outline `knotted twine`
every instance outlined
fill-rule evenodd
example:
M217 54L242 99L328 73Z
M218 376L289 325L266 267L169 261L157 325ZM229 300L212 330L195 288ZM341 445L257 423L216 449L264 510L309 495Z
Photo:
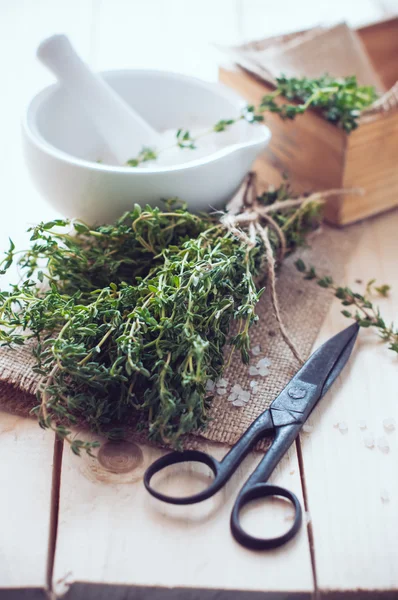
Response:
M352 189L348 190L338 189L333 189L297 198L279 201L267 206L261 205L258 200L256 176L255 172L250 172L237 194L231 201L227 207L227 213L220 219L227 229L247 245L248 250L256 246L256 233L264 244L264 254L270 290L270 296L273 310L282 338L300 365L304 360L290 336L282 320L276 287L276 265L282 263L286 253L287 245L284 230L294 221L307 205L314 202L321 203L328 197L350 193L362 193L362 190ZM297 207L297 212L293 213L281 228L273 218L271 213ZM269 236L270 227L275 233L279 244L277 248L278 255L275 259ZM248 234L241 228L245 226L248 230Z

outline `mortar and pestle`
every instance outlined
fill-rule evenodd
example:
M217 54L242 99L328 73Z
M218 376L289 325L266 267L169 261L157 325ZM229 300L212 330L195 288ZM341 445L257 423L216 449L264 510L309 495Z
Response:
M236 118L245 106L245 101L223 85L208 83L195 78L167 72L147 70L117 70L96 74L80 59L65 36L57 35L44 41L38 48L37 57L57 76L59 83L49 86L37 94L30 103L23 120L24 155L33 181L46 200L64 216L81 219L90 225L113 221L132 207L134 203L160 205L162 199L177 197L186 202L190 210L197 211L223 207L238 188L256 158L268 144L271 134L267 127L242 120L223 133L215 134L214 138L222 140L218 149L204 155L197 154L180 164L160 166L153 164L135 167L126 166L126 161L139 153L144 146L161 148L165 141L160 132L177 128L195 129L212 127L219 119ZM189 148L180 152L189 153Z

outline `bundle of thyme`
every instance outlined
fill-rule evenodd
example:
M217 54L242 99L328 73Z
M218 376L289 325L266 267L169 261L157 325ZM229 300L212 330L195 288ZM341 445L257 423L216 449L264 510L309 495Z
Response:
M315 79L305 78L288 78L282 75L276 79L275 91L264 96L259 106L249 105L245 107L241 114L234 118L222 119L206 132L202 133L200 137L211 133L224 131L239 121L244 120L250 123L261 122L265 120L264 113L269 112L277 114L283 119L292 119L310 109L314 109L324 118L349 134L358 127L359 119L362 111L372 105L377 98L377 94L373 86L359 86L355 76L350 76L343 78L334 78L327 75ZM177 129L175 146L184 149L196 149L199 137L194 137L190 131L185 129ZM138 156L127 161L127 166L136 167L145 162L156 160L162 151L149 147L144 147ZM277 103L277 97L286 98L290 103Z
M177 445L183 434L202 428L206 423L210 399L206 398L205 386L208 379L217 379L223 370L225 345L228 341L240 351L244 361L248 361L249 329L256 320L255 308L262 291L255 282L264 262L264 241L259 235L250 246L223 225L216 216L197 216L170 202L165 210L137 205L114 224L91 229L83 223L60 220L41 224L31 230L32 247L17 258L13 243L2 263L5 271L16 259L23 274L23 281L0 293L0 341L2 345L22 345L31 337L35 338L36 371L44 377L38 393L39 403L34 410L42 427L51 428L78 454L82 448L89 452L94 444L73 438L70 427L85 424L94 432L113 438L121 437L131 428L147 430L150 438ZM270 211L276 205L271 217L283 232L287 250L291 251L320 221L320 203L316 200L292 201L287 186L258 197L258 204ZM277 253L281 238L271 229L268 236L272 249ZM238 323L235 335L229 336L232 322Z

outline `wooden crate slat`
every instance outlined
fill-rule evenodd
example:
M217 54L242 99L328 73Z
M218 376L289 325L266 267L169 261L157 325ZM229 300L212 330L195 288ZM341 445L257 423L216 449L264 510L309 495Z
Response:
M397 173L398 157L398 110L380 115L378 119L362 125L348 137L346 159L343 181L343 188L361 187L366 193L361 197L355 196L344 197L339 200L339 224L349 223L356 219L358 214L358 204L360 204L360 216L364 218L391 208L398 206L398 177Z

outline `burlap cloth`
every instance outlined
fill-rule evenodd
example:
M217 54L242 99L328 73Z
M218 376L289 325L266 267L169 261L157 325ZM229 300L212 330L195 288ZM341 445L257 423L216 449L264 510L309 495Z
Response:
M249 42L241 45L224 47L218 46L224 52L239 66L271 85L275 85L277 77L282 74L288 77L318 77L327 74L338 77L356 75L358 82L362 85L373 85L381 96L372 105L363 111L360 117L360 123L376 119L383 113L398 109L398 82L387 91L374 68L359 35L344 22L332 27L316 27L311 29Z
M249 374L249 367L241 362L239 352L235 352L223 378L228 380L228 393L220 397L216 394L212 405L210 422L201 436L212 441L233 444L259 414L265 410L298 369L298 363L281 337L273 314L269 295L266 291L261 298L257 310L259 321L252 329L251 339L253 347L260 345L262 353L251 358L251 364L255 366L260 358L267 357L271 362L269 375L254 377ZM300 256L308 264L314 264L320 273L331 274L337 282L344 280L344 268L347 258L359 239L361 224L342 230L338 230L324 226L309 238L307 247L301 249L287 258L278 271L277 292L284 323L301 356L308 357L328 310L333 297L331 293L312 282L306 282L293 264ZM40 378L31 370L35 362L30 347L0 348L0 409L28 417L30 409L38 403L34 395ZM250 382L254 380L258 381L258 390L252 393L249 402L243 407L234 406L228 401L229 389L238 382L244 390L251 390Z

